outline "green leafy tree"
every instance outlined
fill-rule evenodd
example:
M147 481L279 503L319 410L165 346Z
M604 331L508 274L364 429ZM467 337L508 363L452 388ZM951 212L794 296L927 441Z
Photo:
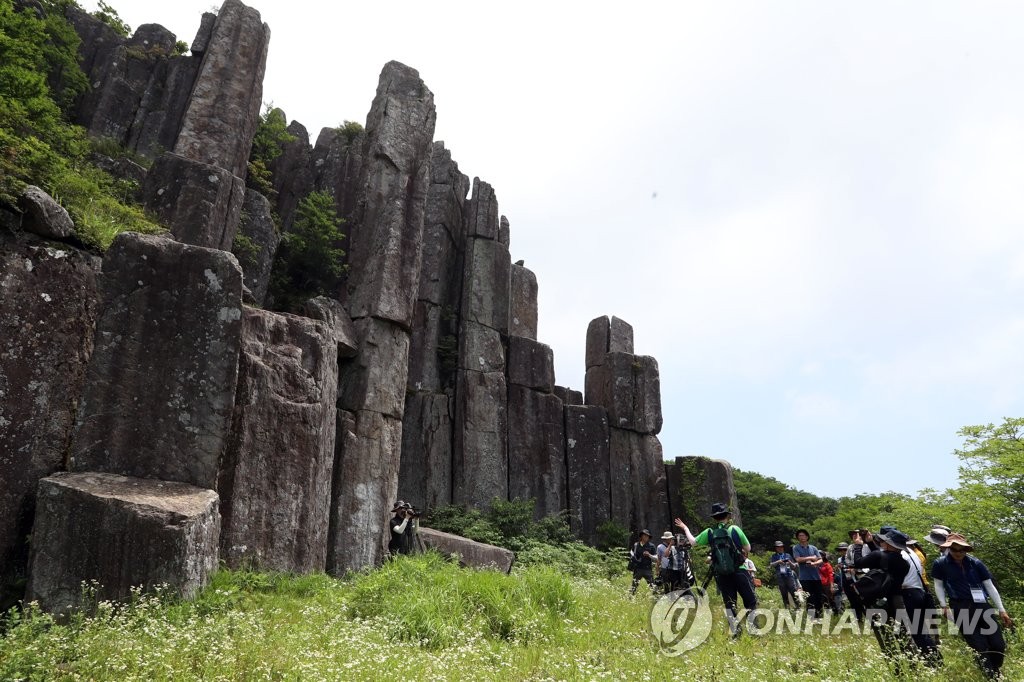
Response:
M116 9L115 9L102 0L98 0L99 9L91 14L123 37L129 37L132 31L130 26L121 19Z
M272 103L267 103L254 136L248 162L247 185L272 200L277 194L273 188L273 179L270 168L274 160L282 153L284 145L295 140L296 137L287 131L287 122L285 114L281 109L273 107Z
M1024 418L1007 418L1000 424L966 426L957 434L964 439L964 446L954 452L962 463L959 469L959 487L951 491L954 504L946 524L964 533L992 571L1000 587L1018 598L1024 595Z
M833 515L837 509L837 502L834 498L821 497L805 491L798 490L775 479L757 473L734 469L733 474L739 507L742 515L744 532L753 544L771 548L775 540L791 541L796 529L802 527L810 527L817 519Z
M333 197L329 192L313 191L299 202L291 231L283 235L275 265L271 283L275 306L287 310L297 310L306 299L320 295L334 295L339 287L345 268L344 261L345 251L340 247L345 237L340 228L344 220L337 215Z

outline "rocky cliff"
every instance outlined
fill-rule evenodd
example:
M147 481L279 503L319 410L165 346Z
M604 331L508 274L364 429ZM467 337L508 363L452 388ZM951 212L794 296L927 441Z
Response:
M595 544L606 529L667 528L671 513L684 508L681 464L666 469L658 436L662 423L657 360L633 354L633 328L618 318L597 317L586 331L586 394L556 385L552 349L538 339L537 276L510 256L511 222L500 213L496 190L478 177L471 182L434 134L434 98L415 70L394 61L384 66L363 132L353 136L326 128L311 146L304 126L291 121L293 138L272 166L274 204L243 184L257 118L270 33L255 9L227 0L218 14L204 14L190 56L174 56L175 35L149 24L125 40L74 7L68 15L83 39L80 58L94 87L76 109L80 124L153 160L142 185L145 203L171 230L168 238L121 234L100 262L44 230L0 232L0 324L6 341L0 359L0 572L8 598L27 588L48 604L69 604L79 580L100 580L115 599L135 584L169 583L187 596L201 586L216 563L283 571L344 573L378 564L385 556L390 505L399 497L429 509L454 503L483 508L497 500L534 499L537 517L565 511L577 536ZM299 200L313 190L329 191L345 224L348 271L337 293L308 302L303 316L260 309L245 303L262 301L281 228L287 232ZM231 250L239 230L259 252L243 272Z

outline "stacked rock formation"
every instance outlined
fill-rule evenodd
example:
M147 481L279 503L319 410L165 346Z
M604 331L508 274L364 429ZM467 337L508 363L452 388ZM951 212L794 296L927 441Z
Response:
M660 379L656 360L652 357L633 355L633 328L618 318L600 317L590 323L587 333L585 403L603 406L607 412L609 430L610 518L625 528L632 529L648 526L661 527L669 522L662 448L656 436L661 430Z
M677 462L666 471L657 435L662 424L658 367L653 358L634 355L632 327L617 318L597 318L587 331L586 395L555 384L552 348L538 341L538 278L509 255L511 229L489 184L463 175L442 142L434 142L434 98L415 70L392 61L385 66L363 131L324 128L313 148L301 123L287 126L296 138L272 164L276 203L241 187L258 109L269 32L255 11L229 0L218 15L205 15L190 58L169 56L175 37L151 25L125 41L74 9L68 10L83 38L82 59L97 87L78 109L88 128L144 153L168 147L145 177L145 200L172 228L174 239L122 233L104 255L100 290L98 260L68 245L68 222L42 192L27 193L20 215L0 205L0 327L8 340L0 361L0 567L6 596L27 592L55 611L75 604L81 580L99 580L109 598L125 596L133 585L168 583L187 596L202 586L218 562L267 570L343 573L377 565L385 555L390 504L400 497L428 509L455 503L483 509L497 500L534 499L536 517L567 511L573 532L590 543L604 541L602 528L662 527L674 510L723 498L732 480L709 464L698 477ZM313 190L329 191L345 224L348 273L337 292L308 301L301 316L247 307L242 296L261 302L278 239L274 211L287 229L299 201ZM434 533L431 545L507 569L512 558ZM246 264L245 276L231 250L244 195L246 219L241 228L257 252L234 245Z
M698 456L677 457L672 461L665 464L669 505L672 517L682 517L689 523L694 523L698 529L701 523L705 523L713 503L724 502L732 507L735 524L742 525L742 519L733 480L732 466L727 461Z

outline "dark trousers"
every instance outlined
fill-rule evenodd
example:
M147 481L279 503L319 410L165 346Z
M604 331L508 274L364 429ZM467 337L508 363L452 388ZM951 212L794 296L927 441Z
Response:
M866 615L866 608L858 593L853 589L854 581L846 580L843 585L844 592L848 600L850 607L854 609L858 622L862 623Z
M991 621L995 623L994 631L989 632L990 622L982 617L983 613L991 609L987 604L981 604L968 600L950 600L949 604L956 622L966 643L976 652L976 657L979 665L988 677L997 677L1002 666L1006 645L997 614L993 612Z
M822 589L822 584L820 580L809 580L801 579L801 584L803 588L808 594L808 608L814 608L815 617L822 617L823 605L824 597Z
M791 575L777 575L778 587L781 595L784 608L796 609L797 607L795 596L796 589L795 580Z
M643 568L638 568L633 570L633 578L630 593L635 594L637 588L640 580L642 578L647 581L648 587L653 590L654 580L652 567L650 566Z
M661 569L660 576L662 584L665 594L679 589L679 571L674 569Z
M937 663L941 658L937 644L932 636L928 631L926 624L926 618L934 611L929 608L931 602L925 590L915 588L902 590L903 604L904 611L907 615L907 629L917 648L925 659Z
M757 602L753 587L745 571L737 571L736 573L716 576L716 584L722 596L727 610L727 614L733 634L739 634L739 625L736 618L736 608L737 594L741 597L745 608L751 611L757 608Z

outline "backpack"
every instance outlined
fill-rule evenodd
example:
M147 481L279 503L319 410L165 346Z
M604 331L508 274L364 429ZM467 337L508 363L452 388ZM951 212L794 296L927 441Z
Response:
M744 558L732 539L730 531L731 527L721 526L710 530L711 563L714 574L718 576L734 574L744 565Z
M893 580L887 570L880 568L873 568L861 577L854 583L853 588L866 605L870 605L878 599L889 595L893 590Z

